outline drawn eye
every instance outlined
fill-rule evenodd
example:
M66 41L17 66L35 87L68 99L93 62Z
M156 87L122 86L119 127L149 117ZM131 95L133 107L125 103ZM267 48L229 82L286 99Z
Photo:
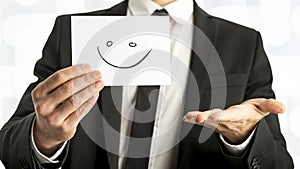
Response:
M128 45L131 47L136 47L138 45L136 43L132 42L131 41Z
M111 47L113 44L113 42L111 41L107 41L106 44L107 47Z

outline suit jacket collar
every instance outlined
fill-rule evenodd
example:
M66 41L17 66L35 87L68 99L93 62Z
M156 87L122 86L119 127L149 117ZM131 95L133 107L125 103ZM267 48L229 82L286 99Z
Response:
M216 30L217 26L216 24L213 20L213 17L205 12L205 11L200 8L194 0L194 15L193 13L194 21L194 25L202 31L208 38L214 46L216 45L216 41L215 37L217 29Z
M118 16L122 16L126 15L128 6L128 0L125 0L116 5L108 9L104 10L97 11L90 13L92 14L99 15L103 15Z
M206 70L205 65L209 57L209 55L203 55L206 53L211 53L206 51L212 49L207 49L207 45L208 41L214 46L216 46L216 38L217 26L210 15L209 15L199 7L194 0L194 11L193 15L194 23L194 28L192 48L190 66L191 73L189 73L188 78L185 96L185 101L184 110L183 114L185 114L189 111L193 111L198 110L205 109L209 108L209 105L202 105L204 103L200 101L201 105L195 102L197 100L208 99L206 98L201 98L201 94L203 91L204 87L209 81ZM193 75L197 83L198 93L194 92L195 87L192 87L194 82L192 77ZM200 51L197 55L195 50ZM199 105L197 108L195 105ZM199 36L199 31L201 35ZM199 96L195 96L195 94L198 95Z

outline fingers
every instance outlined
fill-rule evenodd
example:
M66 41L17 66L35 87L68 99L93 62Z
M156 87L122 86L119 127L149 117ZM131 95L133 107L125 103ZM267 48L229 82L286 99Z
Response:
M94 97L99 94L99 92L104 86L103 82L101 81L99 81L87 87L82 90L74 95L71 96L52 112L49 118L51 118L58 123L61 124L70 114L78 109L86 102L90 99Z
M53 107L49 107L49 109L53 109L55 108L62 102L76 93L82 90L91 85L95 84L95 82L99 81L101 77L101 75L99 71L95 71L88 73L73 79L63 84L56 89L49 95L48 99L54 100L52 102L52 106L55 106ZM90 92L94 93L92 92L95 92L91 90Z
M54 147L63 141L71 139L75 134L77 126L80 121L89 111L95 103L99 95L99 91L101 91L104 85L101 79L101 75L99 71L91 71L89 66L86 64L82 64L69 67L58 71L39 84L32 92L32 98L36 114L36 121L34 131L39 148L43 149L47 149L47 147Z
M77 65L73 66L60 70L45 80L33 90L32 95L33 100L37 113L43 116L47 116L50 114L58 107L69 98L75 94L83 90L89 86L96 84L96 82L101 81L101 75L99 71L92 71L91 73L89 66L83 64L81 65ZM94 88L94 91L92 90L91 86L88 91L91 95L95 92L99 92L101 88ZM89 73L83 73L87 71ZM60 78L54 78L56 77L62 77Z
M268 115L270 112L275 114L284 113L286 109L284 104L280 103L282 102L277 101L274 99L252 99L244 102L243 104L251 104L257 108L257 112L264 116Z
M191 111L193 112L189 112L183 117L183 121L185 122L194 123L198 123L196 121L197 117L200 112L198 111Z
M217 127L218 124L223 117L223 110L219 109L212 109L214 110L210 110L202 112L197 111L189 112L183 117L183 121L186 122L192 123L200 125L203 125L211 127Z
M286 108L285 109L285 105L280 102L279 102L274 99L267 99L266 101L262 102L261 103L257 105L261 111L265 112L269 112L277 114L282 113L284 113Z
M285 110L285 106L281 103L273 99L253 99L245 101L241 104L232 106L224 110L217 109L205 111L203 112L195 111L187 113L183 118L183 121L208 127L212 128L215 131L223 135L233 143L238 143L249 135L259 121L271 112L274 113L283 113Z
M216 127L220 124L231 123L235 128L237 124L242 125L250 123L250 127L254 125L265 116L269 114L269 112L276 113L283 113L285 110L285 106L281 103L273 99L251 99L239 105L232 106L227 109L223 110L219 109L215 109L202 112L197 111L189 112L183 117L183 121L195 124L202 125L210 127Z
M93 96L93 97L89 99L76 110L76 111L72 113L65 119L64 124L64 125L72 127L76 127L83 117L89 112L96 102L99 96L99 93L98 93Z
M78 64L80 65L71 66L60 70L56 72L45 80L39 84L39 89L41 89L41 91L39 91L39 94L45 94L49 93L56 88L66 82L74 78L78 77L91 71L91 69L89 65L87 64Z

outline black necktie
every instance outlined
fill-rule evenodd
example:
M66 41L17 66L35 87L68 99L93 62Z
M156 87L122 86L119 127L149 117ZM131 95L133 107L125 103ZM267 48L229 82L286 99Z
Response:
M159 92L159 86L139 86L137 92L136 102L134 114L132 124L130 137L139 138L148 138L152 136L155 116L156 112L158 98ZM149 157L145 157L139 158L128 157L125 161L125 169L147 169L148 167ZM140 148L135 145L131 142L129 142L128 153L129 155L132 154ZM151 16L167 16L168 14L164 8L160 10L156 10ZM142 148L145 149L147 154L150 155L151 141L145 141L145 142Z
M155 113L156 115L157 102L159 91L159 86L139 86L137 90L136 104L132 122L131 133L130 137L139 138L150 138L152 135L154 123ZM128 157L125 162L125 169L147 169L148 165L149 157L136 158L132 157ZM137 145L132 141L130 140L127 154L130 156L138 151L142 149L144 155L150 155L151 139L147 139L147 141L143 142L143 145Z
M159 10L158 9L153 12L152 15L153 16L167 16L168 14L168 13L164 8Z

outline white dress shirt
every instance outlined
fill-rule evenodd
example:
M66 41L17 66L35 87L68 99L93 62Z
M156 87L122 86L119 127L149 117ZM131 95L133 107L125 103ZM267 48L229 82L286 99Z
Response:
M159 94L156 118L153 131L153 136L150 153L149 164L149 169L169 169L176 168L177 161L178 147L174 146L178 143L180 125L182 120L181 115L183 107L181 103L184 96L181 90L185 88L187 81L188 69L185 70L177 69L179 64L183 64L188 68L191 57L191 50L185 45L174 39L171 39L171 66L172 82L170 86L161 86ZM127 16L140 15L151 15L155 10L164 8L170 16L171 27L170 34L176 36L184 36L185 43L191 43L192 39L193 27L188 25L187 23L193 24L193 0L177 0L163 7L162 7L150 0L129 0L127 12ZM133 116L134 108L131 104L135 104L135 100L137 88L136 86L124 86L123 89L122 110L121 114L127 114L126 117L121 117L121 126L120 133L124 135L130 135L131 121L126 118ZM36 156L41 163L55 163L55 160L63 150L66 144L66 141L63 145L53 156L49 158L43 155L37 148L34 143L33 134L31 134L32 148ZM235 155L239 156L242 155L250 141L254 132L254 130L245 142L239 145L232 145L226 142L220 134L220 137L228 151ZM125 164L124 157L126 154L128 147L128 143L127 141L120 139L119 155L119 169L123 169ZM167 137L158 137L167 133ZM165 145L173 145L169 147Z
M148 169L169 169L176 168L176 163L178 147L176 146L179 139L179 132L182 117L181 113L183 108L182 101L188 75L188 69L179 69L178 68L183 66L177 64L184 64L188 68L190 60L191 50L183 44L171 38L170 50L171 60L171 72L172 80L170 86L160 86L160 94L158 98L158 103L154 127L150 152L149 164ZM192 26L193 20L193 0L178 0L163 7L168 13L170 17L170 31L171 35L182 35L181 39L185 39L185 43L191 44L193 27L186 23L190 23ZM130 0L128 5L127 16L138 15L150 15L157 9L162 9L162 7L150 0ZM123 105L122 113L128 113L132 115L134 111L131 105L125 102L129 100L135 101L136 87L123 87ZM124 140L120 140L120 146L119 169L124 168L124 154L125 156L128 149L128 143ZM131 122L125 118L121 118L121 134L130 135ZM124 97L130 97L128 99Z

